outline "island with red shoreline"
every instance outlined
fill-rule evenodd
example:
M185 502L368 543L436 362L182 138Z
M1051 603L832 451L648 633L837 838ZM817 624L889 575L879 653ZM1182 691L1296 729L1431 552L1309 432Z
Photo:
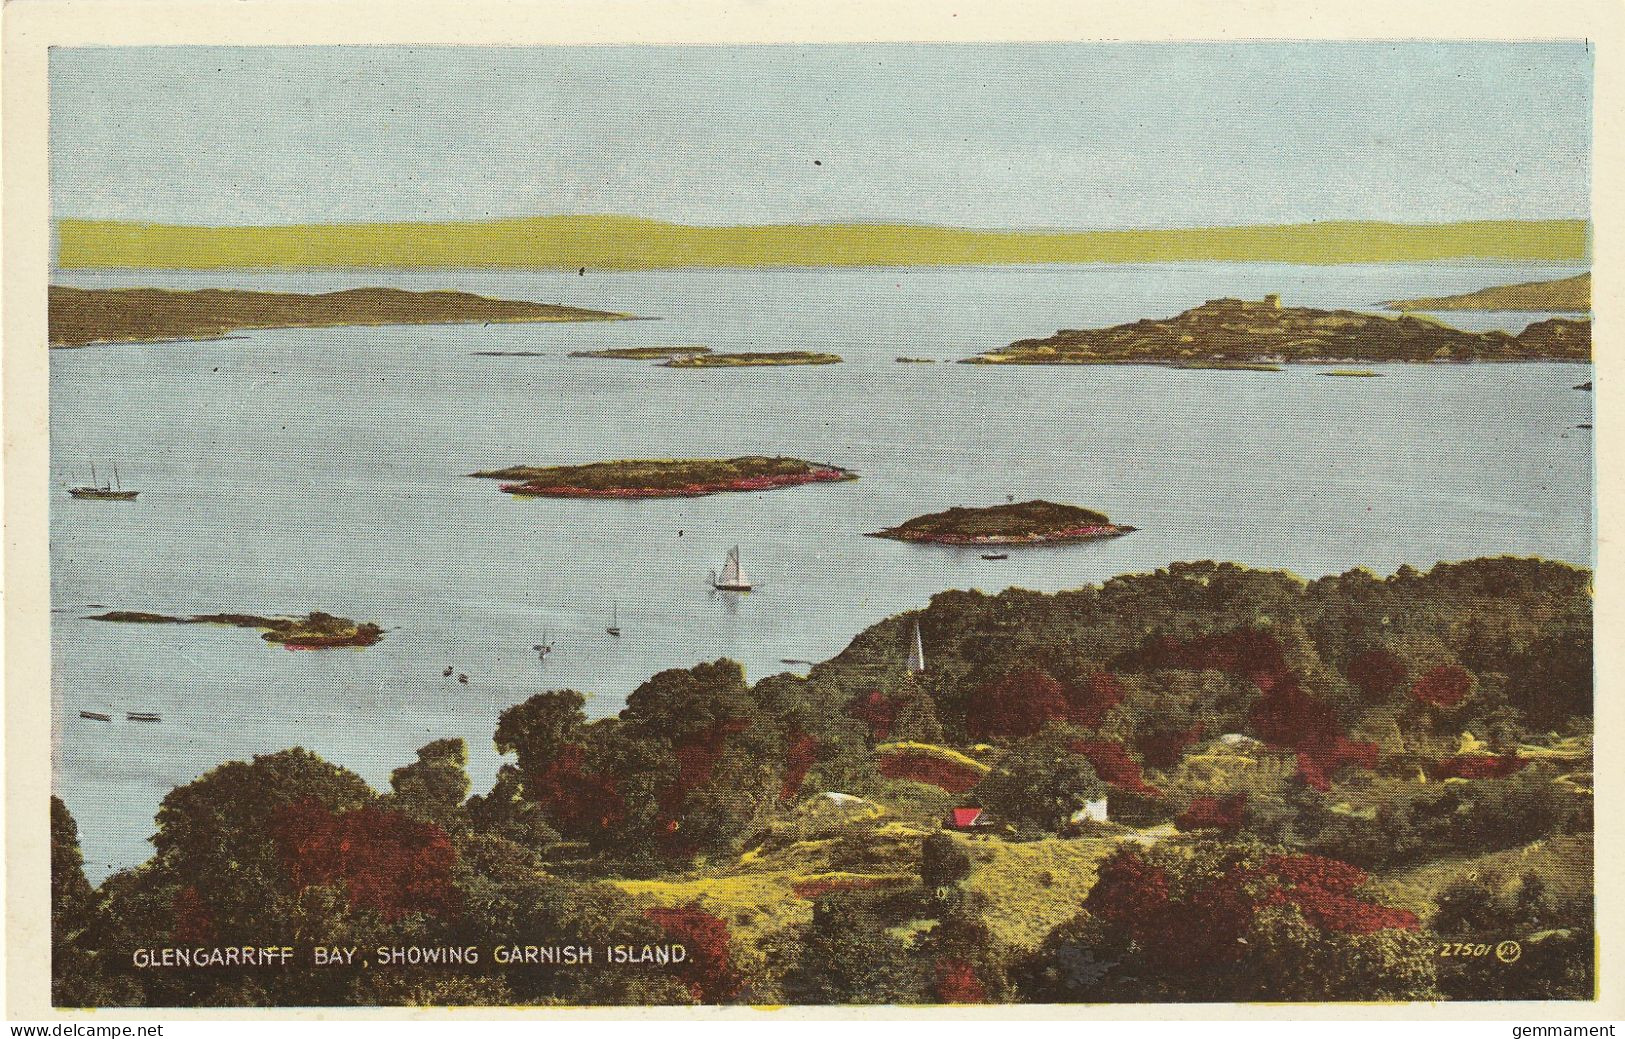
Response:
M624 460L573 465L519 466L470 474L476 477L505 481L499 490L520 497L631 499L695 497L719 493L760 491L818 483L855 480L858 474L838 467L789 457L745 456L728 459L666 459Z
M971 546L1022 546L1096 540L1115 537L1132 532L1138 528L1113 523L1102 513L1076 506L1034 500L1025 502L978 508L959 507L913 518L898 526L875 532L871 536L908 542Z

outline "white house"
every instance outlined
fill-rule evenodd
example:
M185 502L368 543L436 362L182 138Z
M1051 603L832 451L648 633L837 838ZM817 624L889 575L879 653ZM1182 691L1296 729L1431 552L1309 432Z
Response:
M1108 798L1104 796L1096 800L1087 801L1083 806L1072 814L1071 819L1072 824L1080 824L1086 822L1098 822L1103 823L1108 821Z

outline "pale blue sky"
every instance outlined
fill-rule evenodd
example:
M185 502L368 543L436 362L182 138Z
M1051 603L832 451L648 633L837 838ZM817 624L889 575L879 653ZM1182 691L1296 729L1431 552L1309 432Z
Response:
M1371 43L890 45L699 48L55 48L51 66L51 180L55 215L210 224L473 218L562 213L621 213L703 224L896 220L980 227L1160 227L1342 219L1435 220L1577 217L1589 215L1592 53L1584 43Z

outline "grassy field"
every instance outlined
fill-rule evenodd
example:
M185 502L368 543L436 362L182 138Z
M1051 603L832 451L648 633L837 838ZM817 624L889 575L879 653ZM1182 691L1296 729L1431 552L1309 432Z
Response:
M1466 258L1574 262L1590 257L1590 227L1586 221L1488 221L1427 224L1328 221L1308 224L1207 228L1064 231L975 230L903 224L772 225L716 227L682 225L635 217L609 216L547 216L493 221L209 227L71 219L57 222L60 267L188 268L369 268L498 267L569 269L745 268L794 266L827 267L1232 260L1300 263L1407 262Z
M1590 893L1593 882L1591 835L1561 835L1536 841L1523 847L1491 853L1445 856L1415 867L1391 872L1374 878L1374 886L1384 903L1413 911L1427 919L1437 909L1437 897L1455 881L1465 877L1478 876L1499 882L1503 887L1514 885L1524 873L1536 873L1554 892L1570 897Z

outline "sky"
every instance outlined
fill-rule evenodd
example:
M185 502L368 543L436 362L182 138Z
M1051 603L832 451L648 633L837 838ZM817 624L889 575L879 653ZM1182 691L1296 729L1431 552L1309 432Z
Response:
M50 73L51 185L54 215L208 225L475 219L551 214L619 213L696 224L897 221L986 228L1180 227L1360 219L1424 222L1474 219L1586 217L1590 211L1592 49L1577 41L1550 43L909 44L734 47L413 48L403 47L53 48Z

